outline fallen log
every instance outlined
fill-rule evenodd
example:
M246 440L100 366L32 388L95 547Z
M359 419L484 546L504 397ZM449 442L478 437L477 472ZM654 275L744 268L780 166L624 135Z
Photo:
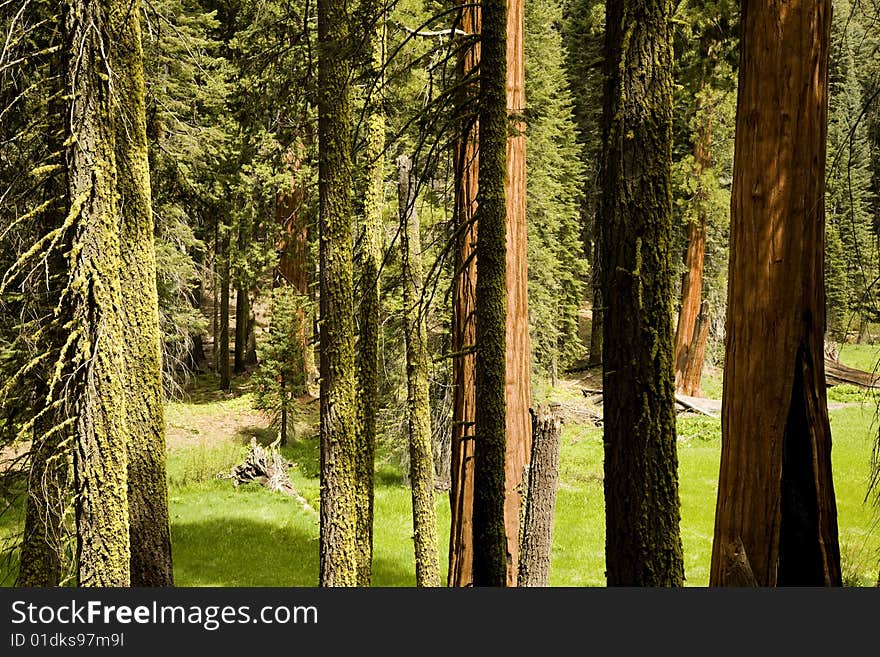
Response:
M876 388L880 387L880 373L871 373L847 366L825 355L825 369L826 387L848 384L863 388Z
M234 488L247 483L258 483L273 492L279 492L296 499L306 511L318 515L317 511L297 491L290 479L288 470L295 465L285 459L277 449L279 440L265 448L252 438L245 461L235 466L228 472L218 473L217 478L232 480Z

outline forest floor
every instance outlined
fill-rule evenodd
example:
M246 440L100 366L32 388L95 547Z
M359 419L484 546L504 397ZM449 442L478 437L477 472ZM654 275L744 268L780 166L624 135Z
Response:
M295 465L290 469L292 483L313 509L252 483L237 487L217 477L242 461L253 438L266 445L278 437L265 416L256 409L247 378L237 379L231 393L218 392L216 376L206 375L193 379L185 397L167 405L168 472L175 580L180 586L313 586L317 583L319 481L318 404L314 396L298 399L293 420L294 439L281 451ZM557 403L564 419L550 585L559 586L604 586L604 520L602 428L596 424L602 408L594 396L584 396L583 389L599 390L598 370L560 380L555 388L539 381L535 386L534 403ZM875 417L878 401L873 394L843 385L828 391L834 444L833 463L844 574L848 585L875 586L880 565L880 513L868 495L871 455L877 432ZM681 412L678 421L682 537L688 585L707 585L720 451L720 418ZM410 492L400 464L387 447L399 436L387 439L377 461L375 515L374 586L414 586ZM440 565L445 579L450 507L445 493L436 494ZM11 538L22 528L22 497L6 500L7 511L0 518L0 541ZM880 349L858 347L840 356L850 366L869 370ZM704 395L721 398L720 372L708 369L704 378ZM0 561L0 585L11 585L17 567L13 558Z

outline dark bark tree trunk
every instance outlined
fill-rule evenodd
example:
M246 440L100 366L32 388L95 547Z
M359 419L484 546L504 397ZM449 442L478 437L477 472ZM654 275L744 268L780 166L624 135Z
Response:
M477 246L478 273L476 285L476 384L474 486L474 547L473 580L475 586L506 586L509 562L505 517L507 429L506 369L507 293L506 289L507 229L506 182L507 165L508 123L506 91L507 71L507 0L483 0L482 19L479 109L480 147L478 207L479 235Z
M588 366L597 366L602 363L603 331L603 303L601 282L602 278L601 269L601 227L596 226L593 254L591 265L592 303L592 318L588 360ZM599 221L598 214L595 221Z
M477 204L479 157L478 148L478 121L473 113L466 110L460 119L460 131L455 150L455 180L456 250L453 303L452 338L453 414L450 498L451 514L449 553L448 586L469 587L473 581L473 538L475 370L475 302L477 225L475 219ZM461 50L457 73L461 79L474 74L480 62L480 43L474 40L470 46ZM480 8L461 0L461 29L469 35L479 34L480 28ZM470 84L462 88L459 107L471 107L476 93L476 85Z
M145 94L139 0L126 0L113 4L111 55L118 112L115 118L117 187L121 214L121 260L122 318L127 328L125 343L125 386L128 439L128 497L131 545L131 586L172 586L173 580L166 472L165 424L158 300L145 109Z
M352 181L348 76L350 67L348 18L345 0L318 0L319 82L318 110L319 114L320 280L321 423L320 585L325 586L356 586L358 582L356 483L355 479L356 445L356 419L351 208L350 192Z
M224 228L219 257L220 277L219 343L219 357L218 368L220 376L220 388L227 391L231 389L229 316L230 312L229 304L230 300L230 241L227 228Z
M532 414L533 444L528 479L528 492L525 499L519 569L518 587L548 587L549 583L553 528L558 478L562 420L554 410L542 408Z
M58 384L54 370L65 341L62 327L70 320L69 309L58 305L58 295L65 284L66 262L61 250L53 250L46 262L50 285L38 284L33 291L40 314L53 318L35 347L51 354L46 365L37 368L37 384L34 393L34 424L24 528L16 587L54 587L60 584L64 576L64 543L68 532L64 523L71 481L70 463L72 438L69 430L63 427L68 417L59 399ZM52 153L51 164L62 165L66 133L63 79L58 75L51 84L52 99L48 102L47 150ZM70 211L63 166L57 174L48 176L43 188L44 200L48 205L43 215L44 234L61 228ZM51 57L52 66L60 68L65 64L61 55ZM60 14L57 18L60 33L65 28Z
M434 465L433 461L426 319L423 301L423 279L419 222L415 204L415 189L411 182L412 161L404 155L398 159L399 179L399 213L401 224L401 243L405 337L407 357L408 420L410 452L410 479L412 494L416 581L419 587L440 587L436 517L434 498Z
M826 154L828 63L832 1L745 2L742 7L741 48L732 203L725 374L722 414L722 450L710 579L710 586L732 585L737 546L759 586L792 585L841 585L836 506L830 460L831 438L826 399L823 348L825 321L824 258L824 181Z
M379 349L380 323L380 270L382 262L382 213L384 204L385 142L386 119L382 105L384 92L385 24L384 17L376 16L376 24L370 35L371 61L370 77L374 84L372 104L367 121L367 145L365 153L367 176L361 263L360 326L357 362L357 381L358 421L356 474L357 490L358 586L370 586L372 574L374 481L377 414L380 406ZM375 13L378 9L378 2L370 5Z
M248 340L250 313L250 307L247 283L243 280L236 280L236 297L235 338L234 349L234 361L233 370L235 374L244 374L247 369L246 363L247 359Z
M127 491L128 457L128 422L124 381L126 333L120 311L123 302L120 283L119 205L117 200L113 102L129 102L125 97L113 99L107 71L114 68L108 57L112 40L110 18L120 7L118 2L98 3L85 0L71 0L66 7L67 94L70 99L69 117L71 132L67 148L68 192L74 214L69 262L69 282L64 301L70 304L75 333L70 352L75 375L68 399L73 409L75 442L74 453L78 585L129 587L131 559Z
M604 303L603 363L606 525L606 570L608 586L677 586L683 583L683 560L680 533L672 348L672 268L671 263L672 215L671 189L672 91L671 3L667 0L608 1L606 7L606 78L601 172L602 196L599 215L602 228L602 288Z

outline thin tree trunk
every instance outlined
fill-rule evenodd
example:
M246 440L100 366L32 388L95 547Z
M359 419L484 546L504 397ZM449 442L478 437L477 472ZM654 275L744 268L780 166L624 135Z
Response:
M832 7L831 0L758 3L747 0L742 5L741 49L732 202L726 352L722 414L722 450L710 579L710 586L731 585L734 560L739 544L758 585L842 585L836 507L831 468L831 434L827 409L823 349L825 321L824 260L824 205L828 87L828 61Z
M450 495L451 515L449 554L448 586L469 587L473 581L473 538L475 379L475 302L477 226L475 218L477 205L479 154L478 149L478 123L475 115L467 110L461 118L460 132L455 150L455 207L457 238L453 302L452 341L453 410ZM462 49L458 66L460 80L474 75L480 60L480 44L475 40L470 47ZM469 35L479 34L480 28L480 8L461 0L461 29ZM463 88L459 106L468 108L473 104L477 85L469 84Z
M593 257L591 262L592 306L592 318L588 362L588 366L597 366L602 364L603 338L604 329L603 324L603 316L604 312L601 282L602 278L601 267L601 227L597 226L594 237ZM596 222L600 221L597 214Z
M352 180L350 137L350 108L348 81L350 67L348 18L345 0L318 0L319 75L319 129L320 261L321 451L320 580L322 586L356 586L358 582L356 478L356 417L351 210L350 192Z
M220 388L227 391L231 389L229 316L230 288L230 243L228 230L224 228L222 242L220 260L220 283L219 338L220 342L219 351L219 360Z
M519 587L549 587L553 527L558 479L560 444L562 428L562 421L554 409L541 408L532 415L533 445L528 480L528 493L525 499L518 581Z
M526 103L524 42L525 26L525 0L507 0L507 36L506 105L513 129L509 132L506 155L506 236L507 251L506 274L507 305L506 310L506 443L505 521L507 541L507 586L516 586L518 573L519 540L523 494L523 482L530 463L532 427L530 414L531 398L531 347L529 331L528 294L528 263L526 199L526 136L524 119Z
M608 586L677 586L683 584L683 560L679 524L679 508L673 371L672 298L672 203L671 199L672 91L671 3L642 0L619 2L608 0L606 7L606 78L601 172L602 196L599 215L602 228L602 288L605 307L603 357L606 530L606 571Z
M357 364L358 382L358 424L356 473L357 491L358 581L359 586L370 586L372 576L374 475L377 413L380 405L379 355L380 307L379 281L381 262L382 212L384 204L385 137L386 121L382 105L384 78L382 72L385 56L385 18L377 15L375 28L370 35L371 55L371 78L374 84L372 106L367 121L367 146L365 154L368 180L364 208L364 225L361 268L360 323Z
M245 373L247 369L246 365L248 341L248 334L250 314L250 307L248 295L247 284L242 280L237 280L235 285L236 293L235 343L234 346L234 363L233 370L235 374L241 374Z
M473 580L475 586L503 586L507 584L509 557L505 519L506 467L506 365L507 293L506 289L507 215L505 182L507 171L508 121L506 92L507 68L507 0L485 0L482 4L482 54L480 68L480 94L479 231L477 254L479 270L476 285L476 388L474 488L474 547Z
M116 169L121 215L121 260L122 318L128 330L125 342L125 386L128 439L128 498L131 544L131 586L171 586L173 581L166 471L165 425L158 301L146 125L139 0L126 0L116 4L112 20L111 56L119 114L116 121Z
M64 299L72 308L72 371L76 372L68 398L75 419L75 445L74 456L78 585L83 586L130 586L130 544L127 490L128 458L128 423L124 382L126 333L121 315L119 213L114 147L113 102L128 102L124 97L111 98L111 82L105 71L114 68L108 58L111 43L110 14L121 8L118 2L98 3L81 0L71 0L66 18L67 79L71 133L67 150L68 190L75 216L69 260L69 285Z
M422 297L423 283L419 221L415 206L415 189L411 183L412 163L405 155L398 159L399 177L399 213L401 224L401 242L405 336L407 355L408 418L410 451L410 479L412 494L416 581L419 587L440 587L436 517L434 498L434 470L432 442L430 396L428 373L427 329Z

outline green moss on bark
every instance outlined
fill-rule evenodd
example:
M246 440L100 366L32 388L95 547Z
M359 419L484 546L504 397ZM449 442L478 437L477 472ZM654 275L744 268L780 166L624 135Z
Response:
M629 0L607 3L606 76L600 210L603 314L603 358L606 527L606 571L609 585L644 586L680 586L684 580L680 524L674 403L671 257L672 215L671 192L672 49L670 38L671 3L667 0Z
M482 5L482 22L479 112L480 136L478 211L479 234L477 243L476 322L476 407L474 485L474 584L478 586L505 586L507 575L507 547L504 512L505 492L506 418L506 193L505 189L508 128L506 90L507 0L485 0Z
M318 0L319 71L319 154L320 255L321 487L320 534L320 585L325 586L357 586L357 516L355 471L356 451L356 421L351 212L350 192L352 179L348 77L350 66L348 17L344 0Z
M111 20L114 37L111 50L115 87L116 174L120 208L122 318L125 326L125 386L128 439L128 498L132 552L131 559L131 586L171 586L173 581L166 473L166 453L156 270L146 128L139 0L113 2Z

